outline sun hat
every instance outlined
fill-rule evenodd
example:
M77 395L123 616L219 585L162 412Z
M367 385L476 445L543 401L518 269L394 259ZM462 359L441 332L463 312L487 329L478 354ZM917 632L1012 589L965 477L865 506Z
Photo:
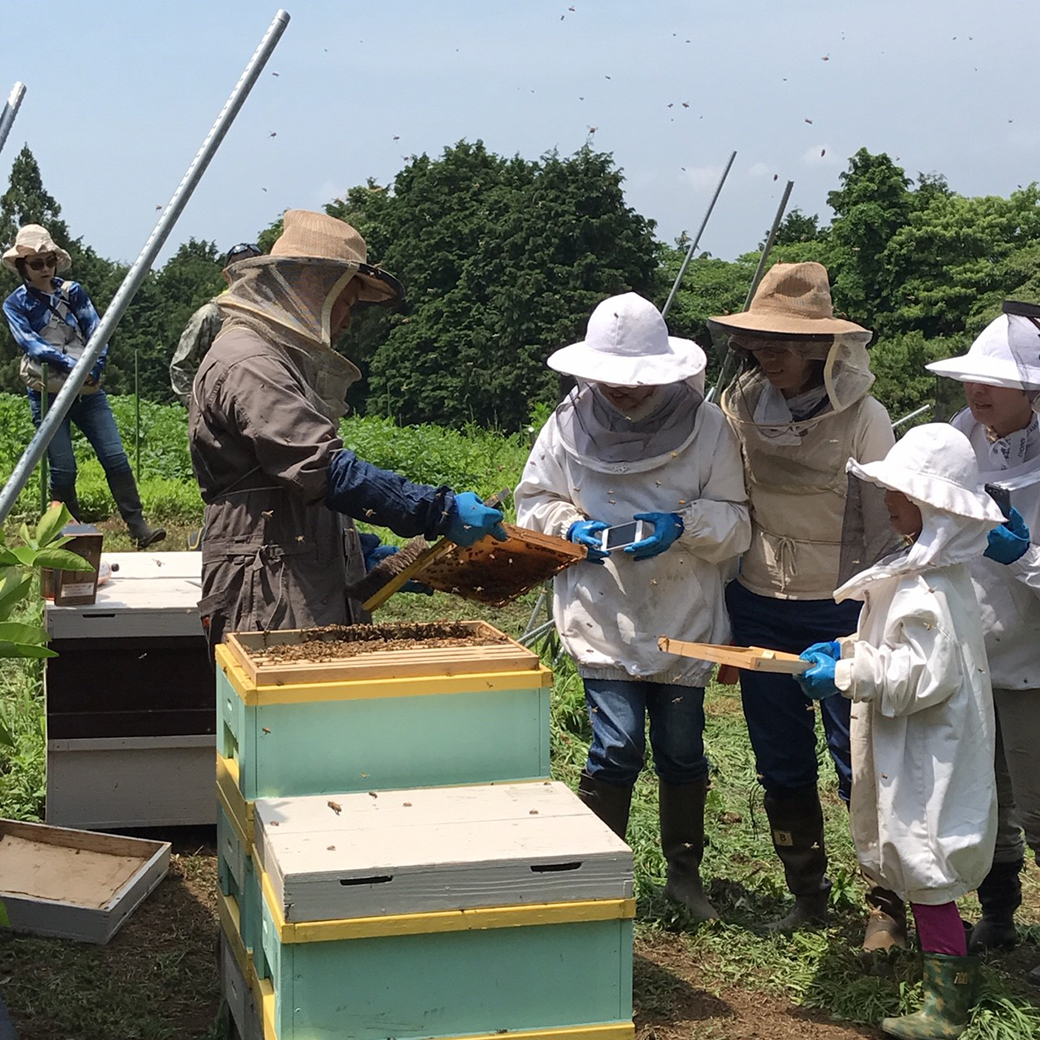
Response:
M53 253L57 258L56 273L64 272L71 267L71 256L56 244L47 230L39 224L29 224L20 228L16 236L14 245L4 252L2 259L4 266L13 271L17 271L16 260L29 258L35 255Z
M653 304L634 292L608 298L597 305L588 321L585 339L555 351L546 363L556 371L589 381L624 386L656 386L677 382L697 376L705 370L707 361L704 351L691 340L669 336L664 318Z
M943 512L973 519L1002 523L1004 517L992 499L978 490L979 472L974 450L965 435L946 423L931 423L912 428L891 448L883 460L861 464L852 459L848 460L846 470L858 478L904 494L916 502L931 506Z
M972 343L967 354L930 363L925 366L931 372L963 382L973 382L993 386L1033 391L1040 390L1040 330L1025 314L1003 313L988 325ZM1023 309L1029 306L1008 301L1004 309L1015 308ZM1032 308L1039 314L1040 308Z
M367 263L367 246L360 233L347 223L326 214L302 210L287 210L283 217L283 231L272 247L269 257L257 257L251 263L283 259L307 259L331 261L355 268L357 279L363 284L359 301L375 303L391 303L404 299L404 288L398 280L384 271Z
M870 331L852 322L834 317L827 269L816 261L791 264L777 263L763 277L748 310L735 314L713 317L708 320L726 328L780 334L809 335L832 335L848 333L871 335Z

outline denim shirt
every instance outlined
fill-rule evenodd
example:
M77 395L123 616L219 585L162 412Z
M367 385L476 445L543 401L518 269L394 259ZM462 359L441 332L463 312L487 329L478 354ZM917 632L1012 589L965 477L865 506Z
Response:
M76 326L82 335L84 343L88 342L100 320L96 310L89 297L79 284L56 277L52 283L56 291L65 285L67 290L62 296L45 294L25 283L9 295L2 306L13 338L19 348L40 364L46 363L59 371L71 371L77 360L74 356L58 349L41 334L55 315L55 309L59 301L67 303L67 324ZM98 376L106 363L108 347L107 343L92 371L93 375Z

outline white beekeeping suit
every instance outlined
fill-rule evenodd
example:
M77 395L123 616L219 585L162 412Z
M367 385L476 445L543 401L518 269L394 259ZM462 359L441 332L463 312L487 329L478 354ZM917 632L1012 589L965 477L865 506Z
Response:
M882 461L860 465L850 459L849 470L860 478L903 493L921 510L922 531L911 547L862 572L835 592L835 600L862 599L864 603L856 636L845 640L833 674L836 687L852 701L853 772L851 823L859 860L867 877L914 903L939 906L974 890L990 870L996 829L996 800L993 776L994 730L992 699L982 629L968 566L986 549L988 531L1003 520L992 500L977 491L977 465L967 440L947 425L931 424L911 430Z

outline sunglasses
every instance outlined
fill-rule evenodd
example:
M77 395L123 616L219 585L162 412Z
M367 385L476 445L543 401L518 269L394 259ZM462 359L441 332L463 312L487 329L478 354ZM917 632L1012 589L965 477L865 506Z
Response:
M57 257L53 255L47 257L29 260L26 262L28 268L34 271L40 271L52 267L56 267L57 261Z

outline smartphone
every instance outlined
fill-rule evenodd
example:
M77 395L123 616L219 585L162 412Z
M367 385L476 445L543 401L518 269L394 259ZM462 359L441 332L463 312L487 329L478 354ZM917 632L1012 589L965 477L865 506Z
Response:
M991 497L1002 513L1005 518L1009 518L1011 509L1010 494L1009 489L1001 485L993 483L988 483L983 485L986 493Z
M601 547L603 551L608 552L619 550L642 540L646 537L644 531L646 524L640 520L607 528L602 534Z

